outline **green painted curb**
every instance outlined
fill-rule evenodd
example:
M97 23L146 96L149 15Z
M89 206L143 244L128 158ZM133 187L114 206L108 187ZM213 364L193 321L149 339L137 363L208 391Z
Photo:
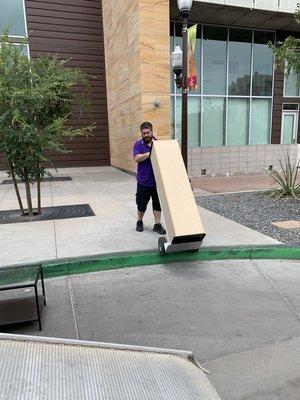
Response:
M101 255L61 260L49 263L42 263L45 278L64 276L68 275L125 268L150 265L182 262L199 261L239 259L283 259L300 260L300 247L282 246L273 246L219 247L204 248L200 249L198 253L184 252L167 254L161 257L158 253L150 252L135 252L119 254L105 255Z

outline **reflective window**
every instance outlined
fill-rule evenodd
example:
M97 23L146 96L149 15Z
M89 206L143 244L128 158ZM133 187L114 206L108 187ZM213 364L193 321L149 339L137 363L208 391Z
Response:
M292 104L284 103L282 109L285 110L297 110L295 111L299 110L299 104Z
M200 97L196 96L192 97L192 95L189 99L188 110L188 147L195 147L199 146L200 128L200 116L201 104ZM181 140L181 125L182 127L181 120L182 116L181 112L182 106L182 96L176 96L176 111L175 135L176 139Z
M282 120L282 132L281 143L284 144L289 144L294 143L296 134L296 123L297 119L295 113L283 113Z
M171 112L172 112L171 130L171 138L174 139L176 138L176 129L175 125L176 123L175 106L175 96L171 96L171 100L172 108Z
M182 111L182 105L181 96L177 96L173 97L175 98L175 138L181 140L181 128L182 124L181 123L182 119L181 115Z
M222 98L216 97L205 97L203 100L203 121L202 146L222 146L224 143L224 137L225 107L224 102L226 101Z
M250 87L251 57L251 53L252 31L248 30L238 29L229 29L229 60L228 83L228 93L231 95L250 95Z
M299 87L300 75L294 71L291 71L291 73L287 79L285 76L284 83L284 96L287 97L299 97Z
M201 102L201 98L194 96L189 99L189 110L188 115L189 113L188 122L188 143L189 147L195 147L199 146L200 130L200 120Z
M226 80L227 58L227 28L209 27L205 26L203 34L203 63L204 67L203 76L203 94L214 94L221 95L226 93Z
M263 32L257 31L254 33L253 56L253 67L252 96L272 96L273 70L273 55L272 50L268 47L268 42L274 42L274 34L269 32Z
M271 109L272 105L271 100L267 99L252 99L251 120L250 144L266 144L270 143L270 133L271 113Z
M189 139L189 146L197 146L198 141L203 146L239 145L256 144L268 144L270 140L271 117L273 92L273 58L272 53L268 46L268 42L274 42L275 32L213 26L198 26L196 52L197 69L203 86L197 91L190 92L188 98L189 127L188 131ZM177 94L174 104L174 129L176 137L181 137L181 89L174 88L172 92ZM292 74L285 84L285 96L298 96L300 89L300 76ZM172 46L182 43L181 23L173 23L174 36Z
M21 45L22 51L22 52L25 56L29 57L29 46L27 45L13 44L18 47L20 47Z
M170 68L170 85L171 93L174 94L175 90L175 86L174 88L175 83L174 78L175 80L175 76L172 70L172 68ZM174 49L174 37L170 37L170 47L172 53ZM171 64L170 65L171 67Z
M25 22L23 3L23 0L1 0L0 24L0 31L7 27L9 28L9 36L20 36L24 37L26 35Z
M228 100L228 111L227 134L227 145L246 145L247 143L248 132L249 124L249 100L247 99L232 98Z

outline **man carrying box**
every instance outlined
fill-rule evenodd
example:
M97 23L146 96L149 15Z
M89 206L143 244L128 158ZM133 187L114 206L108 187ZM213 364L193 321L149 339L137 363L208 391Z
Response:
M143 122L140 127L141 135L141 139L134 144L133 153L134 160L138 163L137 168L137 186L136 201L138 212L138 220L136 226L136 231L141 232L144 230L143 225L143 218L150 198L152 198L152 205L155 223L153 229L153 231L161 235L167 233L161 224L161 208L158 196L155 179L150 158L151 153L152 141L156 140L153 134L153 125L149 122Z

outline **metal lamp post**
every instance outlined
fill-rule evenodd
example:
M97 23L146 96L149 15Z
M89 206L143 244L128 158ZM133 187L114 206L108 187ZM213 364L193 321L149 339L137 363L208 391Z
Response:
M188 89L187 85L188 71L188 38L187 31L188 27L187 23L190 12L192 6L193 0L177 0L178 9L179 9L182 20L182 53L179 46L177 45L174 51L171 55L171 63L173 71L176 76L175 82L178 88L182 88L182 125L181 146L182 156L187 170L188 168L187 158L188 148L188 134L187 136L188 128Z

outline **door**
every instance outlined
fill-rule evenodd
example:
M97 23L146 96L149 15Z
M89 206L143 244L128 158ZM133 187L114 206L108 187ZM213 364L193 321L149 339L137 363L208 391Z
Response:
M296 141L298 126L298 111L283 111L282 116L282 121L281 140L281 144L288 144L295 143Z

